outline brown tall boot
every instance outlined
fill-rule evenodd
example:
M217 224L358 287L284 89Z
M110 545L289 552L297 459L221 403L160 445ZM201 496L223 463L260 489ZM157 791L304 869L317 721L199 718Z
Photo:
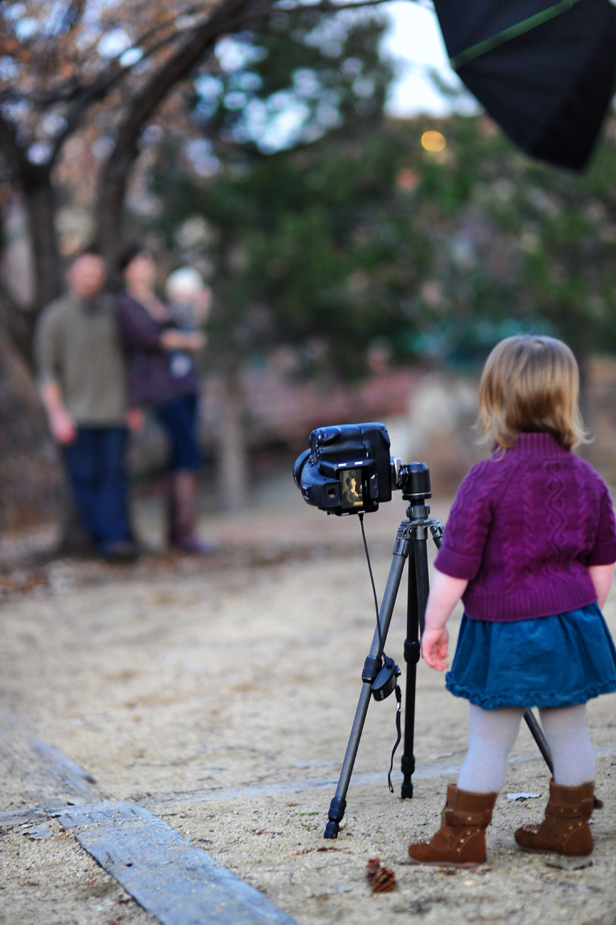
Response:
M168 541L170 546L190 554L204 554L211 553L215 548L209 544L200 541L196 534L195 528L198 485L196 474L188 470L176 470L170 474L168 511L169 519Z
M560 785L551 780L549 801L546 808L544 821L540 825L520 828L515 833L515 840L522 849L531 852L553 852L572 857L589 855L592 851L594 844L589 822L595 805L594 794L594 782L588 782L575 787Z
M444 867L475 868L486 861L485 830L492 820L492 813L498 793L478 793L461 790L451 783L447 790L447 801L442 813L442 826L430 841L410 845L408 851L412 862L419 864Z

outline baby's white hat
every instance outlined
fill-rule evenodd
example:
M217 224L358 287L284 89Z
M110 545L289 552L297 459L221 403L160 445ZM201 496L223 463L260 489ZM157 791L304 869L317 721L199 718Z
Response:
M186 266L178 269L171 273L167 279L165 285L165 292L168 299L172 302L176 302L193 299L203 290L205 284L202 276L197 270L190 266Z

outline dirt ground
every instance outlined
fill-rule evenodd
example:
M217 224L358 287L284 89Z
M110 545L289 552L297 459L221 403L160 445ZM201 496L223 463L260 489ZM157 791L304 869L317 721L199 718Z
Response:
M476 923L613 925L616 921L616 728L614 695L594 700L589 707L591 734L598 751L598 791L606 806L595 815L595 865L575 872L548 867L545 857L522 854L514 849L513 829L540 819L548 788L548 772L528 732L520 733L488 838L488 863L477 871L455 872L409 865L406 850L409 841L424 837L436 829L447 782L454 779L466 746L467 704L444 691L444 678L420 663L417 690L415 795L411 801L399 799L400 773L395 772L396 795L388 793L386 775L395 734L394 698L371 705L349 793L345 825L337 841L324 841L323 832L360 690L362 667L374 630L374 611L357 520L328 518L293 499L272 497L272 504L233 519L209 518L205 524L221 551L203 561L151 555L130 568L58 562L36 569L13 569L0 612L0 812L14 812L69 799L43 770L33 739L53 745L92 775L102 795L141 803L275 903L301 925L417 922L444 925ZM0 922L9 925L142 925L153 921L56 821L25 818L24 823L4 826L0 840ZM383 590L403 504L399 499L366 519L378 590ZM377 856L396 872L397 888L389 894L372 894L365 880L366 860ZM400 595L386 649L401 663L405 624L405 593ZM616 596L606 606L607 621L616 635ZM145 514L141 529L154 536L157 526ZM536 793L536 797L512 802L506 793ZM447 505L435 505L434 513L444 519Z

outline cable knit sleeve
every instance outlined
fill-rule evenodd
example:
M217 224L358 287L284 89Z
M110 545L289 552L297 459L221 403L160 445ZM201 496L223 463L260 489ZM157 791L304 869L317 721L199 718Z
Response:
M602 492L600 504L600 511L595 545L587 560L587 565L606 565L616 562L616 524L612 502L607 486L602 482Z
M479 573L486 541L493 517L494 506L500 495L498 488L505 478L505 462L497 460L480 462L471 469L459 488L446 525L443 544L436 558L435 566L439 571L456 578L471 580Z

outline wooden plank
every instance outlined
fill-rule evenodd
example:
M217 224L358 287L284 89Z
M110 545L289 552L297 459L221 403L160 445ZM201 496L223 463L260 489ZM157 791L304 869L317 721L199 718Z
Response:
M27 726L19 716L11 712L5 701L0 697L0 771L12 779L13 800L17 795L32 807L40 807L71 800L101 801L104 797L95 787L89 774L68 758L59 749L28 737Z
M42 760L42 766L50 777L56 784L62 793L71 792L83 799L85 798L94 801L100 801L102 794L93 786L95 782L93 777L57 748L35 739L29 740Z
M0 812L0 827L20 826L30 823L44 823L48 818L49 814L47 810L42 808L34 808L30 809Z
M83 780L90 784L95 784L94 778L87 772L78 765L72 759L65 755L56 747L32 738L31 742L37 750L46 760L52 767L56 767L76 780L81 787Z
M262 894L216 863L212 858L142 806L112 800L57 809L54 813L64 826L72 832L85 850L133 896L138 903L164 925L296 925L291 919L278 909Z

